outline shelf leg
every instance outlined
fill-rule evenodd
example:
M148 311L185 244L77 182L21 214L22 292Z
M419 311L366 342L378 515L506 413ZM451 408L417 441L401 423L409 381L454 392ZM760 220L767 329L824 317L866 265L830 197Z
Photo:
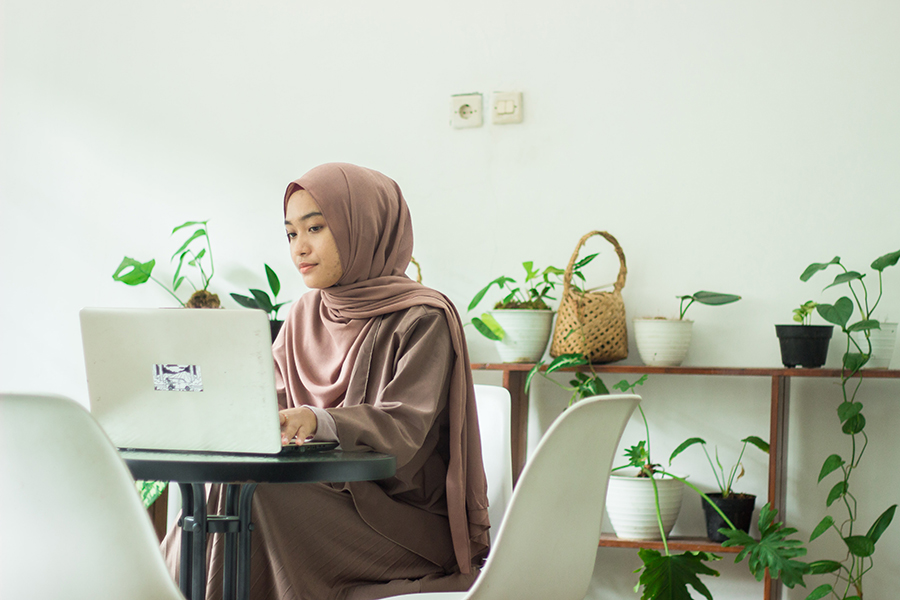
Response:
M779 375L773 375L771 389L770 442L768 482L768 500L778 512L778 520L787 523L786 506L786 480L789 402L790 398L790 377ZM781 600L783 587L780 581L771 579L767 572L765 579L765 600Z
M511 398L511 456L513 485L515 485L525 464L527 456L527 434L529 399L525 391L525 381L527 373L523 371L503 370L503 386L509 391Z

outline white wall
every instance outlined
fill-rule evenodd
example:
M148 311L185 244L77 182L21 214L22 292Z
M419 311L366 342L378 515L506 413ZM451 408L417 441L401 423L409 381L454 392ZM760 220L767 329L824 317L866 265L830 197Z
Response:
M285 184L322 161L351 161L378 169L398 180L412 209L425 283L444 291L463 309L476 290L499 274L517 275L521 260L564 266L580 235L592 229L610 230L624 246L630 272L624 293L629 316L673 315L678 295L706 288L744 295L740 303L722 308L694 307L695 339L686 365L778 366L773 323L789 321L791 308L808 299L835 300L824 276L806 285L797 279L807 264L840 255L853 268L866 269L873 258L897 249L900 187L900 4L891 1L569 2L287 2L154 2L7 0L2 5L2 96L0 100L0 249L0 389L59 392L87 402L77 312L83 306L170 306L169 297L153 287L129 288L110 279L123 254L164 263L175 247L168 230L187 219L209 219L217 269L212 288L222 295L264 285L262 265L269 262L285 280L284 299L296 299L304 290L289 261L279 226ZM749 434L767 435L767 381L658 377L643 390L660 458L691 434L726 443ZM826 489L814 485L820 462L845 443L833 415L838 391L831 382L795 382L790 445L789 520L807 535L822 516ZM864 527L900 493L894 476L897 384L872 381L864 391L872 441L860 477ZM524 93L525 123L455 131L447 125L450 94L514 89ZM593 598L632 598L634 552L600 549ZM867 588L872 597L887 597L900 586L900 525L883 536ZM726 558L715 586L719 598L759 598L760 586ZM564 406L564 395L542 382L532 397L532 440ZM900 318L900 268L887 271L881 317ZM598 284L614 279L613 253L598 239L589 246L605 257L588 275ZM747 487L764 494L764 457L748 457ZM487 341L469 337L474 361L497 360ZM699 506L689 497L679 528L699 526ZM836 555L841 548L816 541L811 553ZM695 455L695 479L709 485L705 464ZM640 435L630 426L626 444ZM640 363L633 345L629 363Z

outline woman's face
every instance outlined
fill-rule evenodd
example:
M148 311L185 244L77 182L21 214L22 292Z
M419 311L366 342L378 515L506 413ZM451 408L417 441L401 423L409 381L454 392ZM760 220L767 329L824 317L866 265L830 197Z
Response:
M334 238L316 202L306 190L298 190L289 197L285 217L285 226L293 262L300 272L306 286L312 289L323 289L335 285L343 275L343 270Z

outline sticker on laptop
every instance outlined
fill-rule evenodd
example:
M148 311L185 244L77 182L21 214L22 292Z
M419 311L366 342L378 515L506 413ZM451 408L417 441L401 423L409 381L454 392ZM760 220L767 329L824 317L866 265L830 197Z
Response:
M195 365L157 364L154 367L154 390L159 391L190 392L203 392L203 384L199 366Z

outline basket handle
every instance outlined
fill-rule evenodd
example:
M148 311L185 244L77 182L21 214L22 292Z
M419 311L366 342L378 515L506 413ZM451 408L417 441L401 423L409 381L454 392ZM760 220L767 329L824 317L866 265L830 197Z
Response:
M607 241L613 245L620 261L620 269L614 287L615 292L620 292L625 284L627 269L625 259L624 252L614 236L604 231L593 231L584 235L578 243L572 255L565 272L564 277L564 293L568 293L570 286L575 264L576 264L581 248L590 237L597 235L604 237Z

